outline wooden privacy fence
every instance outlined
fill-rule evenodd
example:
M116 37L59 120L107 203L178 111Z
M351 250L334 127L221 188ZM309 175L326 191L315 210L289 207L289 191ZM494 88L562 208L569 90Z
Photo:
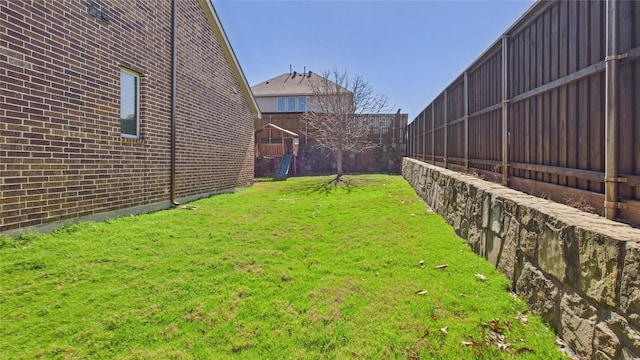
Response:
M369 127L368 137L361 140L378 144L404 144L407 142L406 133L408 114L361 114L357 116ZM302 113L277 113L273 114L264 114L258 125L258 128L266 124L271 123L280 127L296 132L300 135L300 142L305 144L314 142L312 138L307 136L307 128L305 120L302 117ZM268 143L280 140L275 138L276 134L272 132L265 132L260 139L263 143Z
M537 2L464 72L456 79L408 125L408 156L459 171L472 172L520 190L579 207L590 208L609 218L640 224L640 1L559 1Z

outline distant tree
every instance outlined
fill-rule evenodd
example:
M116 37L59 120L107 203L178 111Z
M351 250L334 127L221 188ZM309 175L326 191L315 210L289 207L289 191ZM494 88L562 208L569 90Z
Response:
M365 140L370 132L370 125L366 115L384 113L389 111L386 96L375 94L371 86L359 75L350 77L347 71L339 71L335 69L331 71L324 71L320 77L317 76L309 82L313 95L309 100L309 111L302 116L307 122L307 134L314 140L316 145L336 152L337 174L334 180L336 184L341 181L343 173L343 157L346 151L359 152L376 145Z

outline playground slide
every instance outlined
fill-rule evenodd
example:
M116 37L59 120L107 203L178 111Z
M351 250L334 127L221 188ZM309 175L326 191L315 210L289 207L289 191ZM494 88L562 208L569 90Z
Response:
M292 158L292 155L288 154L285 154L281 160L279 169L276 175L275 180L285 180L288 173Z

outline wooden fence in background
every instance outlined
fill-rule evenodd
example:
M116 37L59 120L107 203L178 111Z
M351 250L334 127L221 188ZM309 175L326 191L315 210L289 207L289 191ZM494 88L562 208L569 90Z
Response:
M640 1L559 1L537 2L488 49L425 108L408 126L407 156L451 169L473 173L522 191L583 208L590 208L608 218L640 224Z
M406 133L408 118L408 114L359 114L358 117L368 126L369 130L368 136L361 141L371 142L377 144L404 144L407 142ZM263 114L262 119L256 124L256 129L258 129L266 124L270 123L299 134L301 143L311 143L313 139L306 136L307 130L305 121L302 117L302 113L275 113L273 114ZM263 143L278 142L281 140L273 137L275 132L264 131L260 139Z

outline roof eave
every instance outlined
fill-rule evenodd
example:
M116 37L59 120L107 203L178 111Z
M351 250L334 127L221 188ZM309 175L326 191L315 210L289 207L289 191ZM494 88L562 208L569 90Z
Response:
M297 96L316 96L312 93L292 92L284 92L280 93L261 93L255 94L254 92L254 97L258 98L269 97L276 97Z
M212 0L199 0L200 4L204 11L212 30L220 43L224 54L228 61L231 65L231 69L238 82L240 83L241 88L240 90L246 99L248 103L254 119L261 119L261 113L251 89L228 39L211 1Z

